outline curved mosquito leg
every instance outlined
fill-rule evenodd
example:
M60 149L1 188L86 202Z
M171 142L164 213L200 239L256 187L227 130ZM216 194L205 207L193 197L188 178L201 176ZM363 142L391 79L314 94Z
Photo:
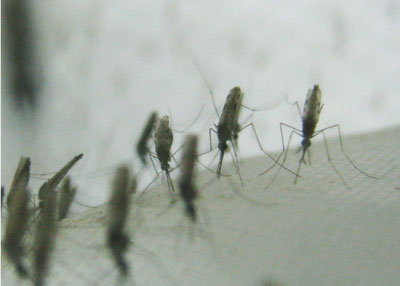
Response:
M288 153L284 151L289 148L289 146L291 139L292 133L294 132L301 137L302 137L301 132L300 130L289 125L285 123L281 122L280 125L281 141L282 147L282 151L276 160L277 161L279 162L280 156L281 158L282 154L285 154L285 158L281 165L283 165L286 159L286 154ZM287 127L287 128L291 129L291 134L290 134L287 147L285 148L283 131L283 127ZM273 165L266 170L262 172L259 176L263 175L268 172L275 167L276 163L273 164ZM279 171L281 168L280 166Z
M175 169L180 167L180 165L177 161L174 155L176 152L174 154L170 153L171 158L172 158L176 165L177 166L172 169L175 170Z
M200 157L201 156L209 153L213 150L212 145L212 139L211 132L215 132L213 133L217 134L217 131L212 128L209 128L209 137L210 149L207 151L199 154L198 157Z
M301 159L300 158L298 167L296 173L297 174L299 174L300 170L303 160ZM297 177L296 175L294 182L295 185L297 182Z
M290 141L291 143L292 136L294 133L298 135L296 131L294 130L292 130L289 136L287 147L284 151L283 154L284 154L283 159L281 164L283 165L285 162L287 158L287 153L289 149ZM281 169L281 166L279 166L279 168L274 175L268 184L264 189L266 189L274 182L278 175ZM275 167L276 164L273 164L272 166L262 173L258 175L260 176L268 172L270 170ZM281 153L277 160L278 162L279 160L279 159L282 154L283 153Z
M240 131L248 127L252 127L252 129L258 143L260 150L268 157L274 162L282 167L282 168L291 173L297 177L299 175L295 173L281 164L274 158L264 150L258 136L254 126L253 123L251 123L247 124L247 125L240 129Z
M319 131L319 133L322 133L324 141L326 152L328 160L333 168L335 172L338 176L347 189L351 190L351 188L344 180L342 176L339 172L335 166L332 161L329 153L327 140L325 135L324 131Z
M151 153L149 153L149 157L153 167L156 174L156 177L145 187L141 193L138 198L139 199L143 196L146 190L158 179L159 179L160 175L162 172L163 171L158 172L153 159L152 157L156 157L155 158L157 157Z
M153 158L157 158L156 154L155 156L151 151L149 154L149 157L152 164L154 170L157 176L158 175L159 177L159 173L162 173L158 171L154 162Z
M341 134L340 125L338 124L336 124L319 130L317 132L319 133L324 131L328 129L337 128L339 136L339 139L341 151L345 156L346 158L356 170L368 177L374 179L378 179L378 178L367 173L359 168L350 158L346 152L345 152Z
M193 126L200 116L204 108L205 104L203 104L199 112L189 125L184 128L183 130L179 130L171 128L172 131L175 132L182 134L186 132L189 128ZM170 113L170 110L168 109L170 116L171 120L172 118L172 117ZM172 121L171 124L172 126Z

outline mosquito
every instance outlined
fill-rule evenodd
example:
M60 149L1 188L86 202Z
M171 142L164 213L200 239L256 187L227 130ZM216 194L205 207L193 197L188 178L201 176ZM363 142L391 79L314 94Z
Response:
M121 274L126 277L129 271L129 266L123 254L128 250L129 244L129 238L127 234L124 230L129 211L129 198L130 172L128 166L122 165L117 170L114 178L109 207L109 220L107 232L107 244L113 256L115 262L119 269Z
M27 188L29 180L30 174L30 167L31 163L29 157L21 157L18 164L9 192L6 202L8 207L9 207L13 198L15 190L22 188L23 189Z
M251 127L261 151L273 161L289 172L297 176L297 174L283 166L264 150L257 134L254 124L250 123L242 127L241 128L238 122L240 108L244 106L241 104L244 94L240 87L235 87L230 90L228 95L220 117L215 104L213 93L209 89L213 102L215 110L219 118L218 124L213 126L217 129L209 128L210 150L200 155L202 155L211 151L212 151L211 131L218 135L218 148L220 152L220 156L216 172L218 180L220 177L224 155L228 148L227 142L230 141L236 161L235 166L241 183L243 186L243 183L239 168L239 162L235 145L238 143L234 143L238 138L238 134L246 128Z
M244 106L242 103L244 95L240 87L237 86L231 89L226 99L221 115L219 113L215 101L214 94L208 82L194 59L190 59L199 73L208 90L212 100L215 111L219 119L218 124L214 124L215 129L209 127L210 150L200 154L199 156L206 154L212 151L212 141L211 132L215 133L218 138L218 147L220 154L220 156L216 172L217 178L219 179L221 175L222 165L225 152L228 150L228 146L227 142L230 140L234 155L234 164L242 186L243 182L239 168L239 162L237 153L238 139L240 132L249 127L251 128L256 138L260 150L276 164L280 165L283 168L294 175L298 176L292 171L283 166L263 149L254 125L252 122L242 127L239 122L239 116L242 107L251 111L260 111L263 109L255 109Z
M196 208L195 207L194 202L198 195L198 191L194 184L194 174L195 164L197 160L197 153L198 137L195 135L188 135L185 139L184 149L183 151L181 167L182 170L179 182L180 192L181 197L185 205L185 211L188 216L194 224L196 222L197 218Z
M22 241L28 228L28 224L31 213L29 209L29 193L26 187L19 187L13 190L13 198L10 202L8 210L9 210L5 231L5 235L3 239L4 243L4 249L7 256L14 265L17 272L20 277L25 278L29 275L22 261L23 257L25 253L23 243Z
M321 96L322 94L319 85L315 84L313 88L308 90L308 91L304 105L303 113L301 113L299 105L297 101L294 103L297 107L300 116L302 121L302 130L296 128L284 123L280 122L280 129L283 149L277 160L284 154L282 165L286 161L288 149L293 133L303 138L301 145L297 152L303 151L302 152L297 169L294 184L296 184L298 175L299 174L302 163L306 164L305 155L307 152L308 156L308 160L311 164L311 156L309 148L311 145L311 139L320 134L324 135L323 136L327 157L327 158L332 167L344 185L349 189L350 188L341 175L333 163L329 152L325 131L329 129L337 128L338 132L341 151L345 156L346 158L356 170L370 178L377 179L376 177L368 174L355 165L355 164L350 158L344 150L341 133L340 126L341 125L337 124L317 130L316 129L320 114L324 105L321 102ZM291 131L288 142L287 147L285 148L283 136L283 127L291 128ZM265 174L276 165L274 165L259 175ZM280 169L280 167L272 179L271 182L275 179Z
M60 189L58 203L58 220L61 220L67 217L71 204L75 197L77 188L72 186L71 183L71 179L68 175L63 181Z
M136 152L143 165L145 166L147 165L147 161L146 159L149 152L149 149L147 145L149 140L151 139L152 133L156 122L158 117L156 112L152 112L149 116L138 142L136 146Z
M42 200L42 206L40 218L36 225L36 230L33 248L33 269L32 278L34 285L38 286L43 285L48 272L49 272L49 265L52 251L53 251L55 244L57 228L56 219L56 207L57 193L52 191L47 193L46 192Z
M51 178L41 186L38 193L39 203L39 209L41 209L43 204L43 200L48 193L50 193L54 192L54 191L57 186L66 175L69 171L76 163L78 161L83 157L83 154L81 154L76 156L62 168Z
M157 119L155 126L154 138L155 146L155 153L149 151L149 155L153 166L156 171L157 177L147 186L150 186L153 182L159 178L159 174L153 160L155 157L160 163L162 172L165 172L167 178L168 190L174 193L175 191L173 183L171 178L170 173L173 169L170 168L171 157L175 162L178 165L172 153L171 154L171 149L173 142L173 133L170 127L169 122L169 116L166 115L161 118Z

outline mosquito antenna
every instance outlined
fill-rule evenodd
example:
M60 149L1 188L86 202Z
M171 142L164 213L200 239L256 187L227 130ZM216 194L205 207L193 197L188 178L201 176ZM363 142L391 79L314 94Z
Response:
M190 57L190 59L192 63L200 75L207 88L209 91L213 104L215 111L219 119L220 119L220 115L217 108L215 100L214 94L208 82L205 77L203 72L201 70L198 63L195 61L193 57Z
M266 111L274 108L281 104L284 100L285 100L286 96L284 98L280 98L270 104L268 104L264 107L259 108L255 108L246 106L243 104L241 104L241 107L250 111L257 112L262 111Z
M173 131L181 134L186 132L187 130L193 126L200 116L204 108L205 104L203 104L200 110L194 119L194 120L190 121L192 122L182 130L179 130L171 128L169 128ZM172 124L172 118L171 114L170 113L171 120L171 126ZM168 108L169 114L170 112L170 111Z

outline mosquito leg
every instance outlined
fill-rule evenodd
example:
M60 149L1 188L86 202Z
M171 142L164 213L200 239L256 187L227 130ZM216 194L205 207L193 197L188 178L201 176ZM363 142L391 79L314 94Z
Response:
M281 141L282 147L282 151L276 160L277 161L279 162L279 160L283 153L284 155L285 153L285 158L282 164L283 166L285 159L286 161L286 156L287 152L284 151L289 148L289 146L293 132L302 137L301 132L301 131L291 126L281 122L280 125ZM290 135L289 138L287 147L285 148L283 131L283 127L286 127L292 130ZM268 172L275 167L276 163L273 164L273 165L259 175L259 176L263 175ZM279 171L281 168L280 166Z
M340 125L338 124L336 124L319 130L315 133L319 133L329 129L336 128L337 128L338 132L341 151L345 156L346 158L356 170L368 177L374 179L378 179L378 178L369 174L362 170L353 162L345 151L342 139Z
M207 151L199 154L198 157L200 157L201 156L209 153L213 150L212 145L212 139L211 132L215 132L213 133L217 134L217 131L212 128L209 128L209 137L210 149Z
M148 188L158 179L159 179L160 175L162 172L163 171L158 172L153 159L152 157L155 156L150 153L149 156L151 162L153 167L156 174L156 177L145 187L141 193L138 198L140 199Z
M300 160L299 163L296 173L297 174L299 174L302 163L302 160ZM295 185L297 181L297 177L296 175L294 182Z
M278 162L279 160L281 155L284 154L282 162L282 166L284 164L287 158L287 153L289 149L290 141L291 143L292 136L294 133L297 134L295 130L292 130L290 134L288 142L287 147L279 156L277 160ZM279 173L281 169L281 165L274 175L271 180L268 184L264 189L267 189L275 180ZM272 166L262 173L258 176L265 174L266 173L273 168L277 164L273 164Z
M252 129L258 143L260 150L268 157L277 164L281 166L282 168L291 173L294 175L298 176L299 175L295 173L279 163L279 162L264 150L262 146L256 131L254 126L253 123L250 123L248 124L239 130L241 131L248 127L252 127Z
M243 182L240 172L239 165L239 161L235 146L236 145L232 144L231 143L234 155L234 159L233 162L235 162L235 158L236 160L236 164L234 163L236 170L239 176L240 182L241 182L241 186L243 186Z
M159 173L154 162L153 158L157 158L156 156L151 153L149 153L149 157L152 164L154 170L157 176L159 176Z
M330 156L328 148L328 145L324 131L323 130L319 132L322 133L324 141L326 152L328 160L333 168L335 172L338 176L347 189L351 190L350 186L345 182L342 176L337 169L333 163Z

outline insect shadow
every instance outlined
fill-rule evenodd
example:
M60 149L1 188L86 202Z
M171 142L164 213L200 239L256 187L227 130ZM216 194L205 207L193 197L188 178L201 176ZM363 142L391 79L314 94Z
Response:
M296 184L298 178L302 163L306 164L305 155L307 153L309 161L311 165L311 156L309 148L311 145L311 139L322 133L325 146L326 153L328 161L343 184L349 189L351 188L345 181L343 177L332 162L325 133L326 130L336 128L338 132L341 152L343 153L346 158L357 171L372 179L377 179L377 177L370 175L356 166L345 151L343 145L340 127L340 125L336 124L317 130L316 129L320 114L324 105L321 102L321 91L318 85L314 85L314 87L308 91L304 105L303 113L301 113L298 101L293 104L296 105L302 121L302 130L291 126L285 123L280 122L280 128L282 144L282 151L277 160L279 160L283 154L282 164L284 164L287 158L287 154L293 133L303 138L301 146L297 151L297 153L302 151L298 166L296 172L296 176L293 183ZM286 148L284 144L283 129L285 127L291 130ZM276 179L281 167L277 171L266 188ZM276 163L269 168L260 174L260 176L265 174L275 167Z

